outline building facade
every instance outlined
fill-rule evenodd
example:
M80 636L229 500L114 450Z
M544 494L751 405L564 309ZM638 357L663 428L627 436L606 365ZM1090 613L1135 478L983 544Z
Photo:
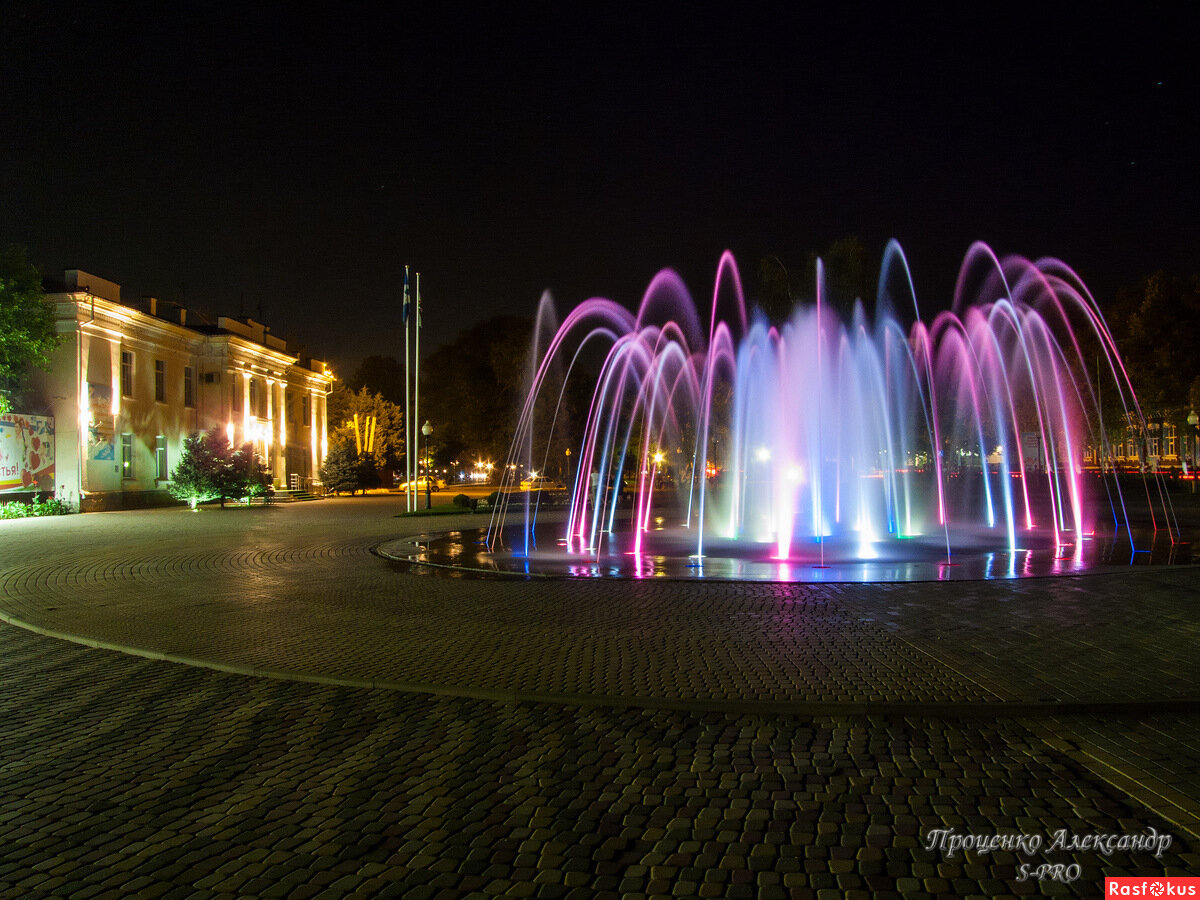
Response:
M136 307L122 302L118 284L78 270L67 270L62 290L46 294L56 311L57 329L65 338L52 357L51 371L34 373L34 395L45 414L53 416L55 435L54 491L61 499L78 502L81 510L152 504L163 500L185 436L217 426L223 428L235 446L249 440L264 460L276 487L306 488L314 484L327 449L326 398L335 379L324 362L289 353L285 342L253 319L219 317L215 323L199 322L182 307L147 298Z
M1091 467L1128 472L1155 472L1191 471L1196 464L1197 449L1194 431L1191 436L1177 424L1162 418L1150 418L1143 428L1132 424L1126 427L1123 438L1112 441L1105 449L1090 445L1085 448L1085 463Z

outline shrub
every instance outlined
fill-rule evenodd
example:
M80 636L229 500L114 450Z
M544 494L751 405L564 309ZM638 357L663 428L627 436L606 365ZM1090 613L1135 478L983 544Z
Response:
M471 498L464 494L460 493L452 499L452 504L456 507L466 509L472 508L472 503Z
M12 501L0 505L0 519L11 519L27 517L31 515L30 509L30 505L19 501Z
M9 519L64 515L71 513L72 509L56 497L50 497L44 500L37 498L28 503L16 501L0 504L0 519Z
M65 503L56 497L48 497L42 500L35 499L31 504L32 515L37 516L49 516L66 515L73 512L69 505Z

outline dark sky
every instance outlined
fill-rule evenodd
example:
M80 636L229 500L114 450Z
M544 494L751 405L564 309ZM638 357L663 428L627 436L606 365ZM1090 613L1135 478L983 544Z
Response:
M1196 45L1200 3L1128 4L1120 15L1095 4L1052 15L1013 5L964 4L948 18L933 3L871 7L727 4L700 14L701 4L630 14L613 5L503 4L486 13L473 4L334 5L301 14L302 4L55 4L30 0L0 0L0 242L23 243L47 273L76 266L121 283L128 298L148 294L219 312L264 312L268 323L349 369L366 353L398 353L402 265L422 271L426 349L451 339L465 324L503 311L531 316L542 291L550 288L562 309L599 294L633 305L658 268L676 267L699 298L708 297L720 250L733 249L749 279L762 255L774 254L800 270L809 251L857 234L876 265L889 236L905 245L923 307L944 306L962 254L978 238L1002 252L1058 256L1078 268L1101 295L1154 270L1200 271L1200 83Z

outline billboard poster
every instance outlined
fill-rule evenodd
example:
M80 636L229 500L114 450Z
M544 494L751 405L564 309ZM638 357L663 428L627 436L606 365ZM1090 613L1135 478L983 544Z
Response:
M54 419L50 417L28 416L17 414L0 415L0 493L11 492L54 491Z
M94 424L107 421L111 422L112 416L112 388L108 385L89 382L87 386L88 394L89 419Z
M87 458L94 461L113 461L115 457L112 406L112 389L109 385L88 382L89 413Z

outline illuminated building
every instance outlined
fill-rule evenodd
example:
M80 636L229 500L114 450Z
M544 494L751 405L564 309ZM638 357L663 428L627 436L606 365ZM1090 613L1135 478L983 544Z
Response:
M325 363L290 353L285 342L253 319L219 317L213 325L199 320L182 307L146 298L136 307L121 301L120 285L78 270L67 270L61 289L47 293L47 301L55 305L58 332L65 338L53 355L50 372L33 372L35 399L55 421L55 487L60 498L80 497L82 509L116 508L165 502L170 472L178 462L184 437L219 425L237 445L249 440L261 455L277 487L309 487L327 450L326 397L334 380Z

